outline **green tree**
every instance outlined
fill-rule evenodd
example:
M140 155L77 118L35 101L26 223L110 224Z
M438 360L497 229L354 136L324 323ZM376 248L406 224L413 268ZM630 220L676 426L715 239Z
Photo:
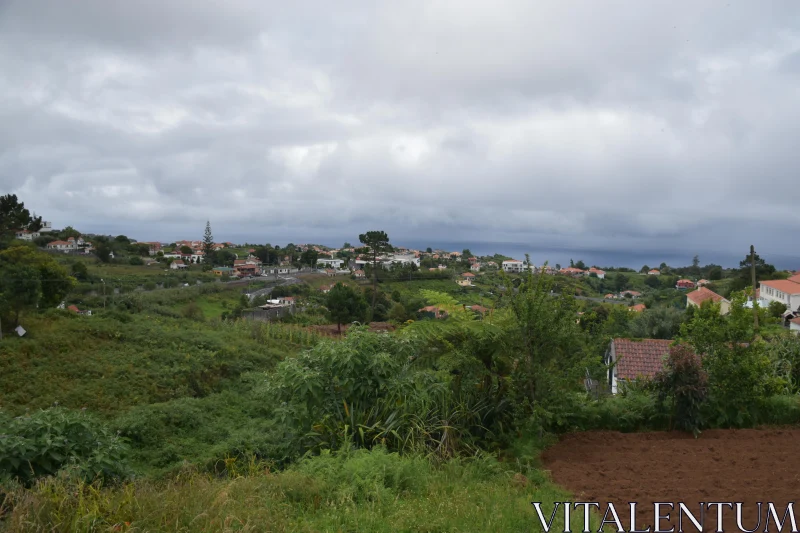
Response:
M582 270L586 270L587 268L585 264L582 260L580 260L575 263L575 268L581 269Z
M21 230L38 231L42 225L41 217L37 217L29 212L25 207L23 202L19 201L16 195L10 194L0 196L0 240L10 240L14 235L14 231Z
M659 287L661 283L658 276L646 276L644 280L644 283L648 286L652 288L657 288Z
M431 247L427 247L426 249L426 253L432 254L430 253L432 253L432 249Z
M74 285L75 279L68 275L66 270L51 255L40 252L30 245L14 245L0 253L0 305L4 313L13 317L13 325L18 325L21 313L36 308L51 308L61 302Z
M644 265L640 270L639 272L642 273L647 274L645 273L649 272L650 268L648 265Z
M465 259L471 257L473 255L469 248L465 248L462 252L462 257Z
M95 254L101 262L106 263L110 262L110 256L112 251L110 246L105 242L100 242L95 248Z
M374 314L377 292L377 279L378 257L382 254L393 251L393 248L389 242L389 237L385 231L369 231L364 234L359 234L359 241L364 245L359 252L366 254L371 257L372 263L373 293L371 309Z
M342 244L342 249L347 249L352 248L352 246L350 242L344 242L343 246Z
M732 284L732 290L743 290L744 288L752 285L751 259L749 253L740 263L740 267L738 275L734 280ZM758 254L754 254L754 258L756 278L756 282L763 280L771 279L777 270L773 265L769 264L762 258Z
M86 265L83 261L77 261L72 265L71 270L72 276L76 278L79 281L89 281L89 276L88 269Z
M627 286L628 282L627 276L622 273L617 273L613 279L613 284L615 291L619 292L623 290Z
M336 283L326 296L326 304L330 317L338 326L338 331L341 332L341 324L350 322L363 320L366 309L366 303L362 294L350 287L341 283Z
M315 250L309 248L300 255L300 259L301 263L309 266L313 268L316 264L319 256L319 253Z
M712 281L722 280L723 271L721 266L716 265L709 268L708 273L708 279Z
M641 338L664 339L672 339L679 334L681 325L685 317L685 313L675 308L661 307L660 308L648 309L641 313L637 313L635 317L629 322L629 333L632 337Z
M582 363L585 357L583 333L575 318L578 310L577 301L565 291L558 297L552 297L553 277L542 274L535 275L529 270L524 276L518 291L506 291L501 300L512 313L514 324L507 339L510 351L515 357L513 378L519 401L533 410L539 402L558 391L570 390L579 382L586 368ZM503 271L500 275L504 286L511 286L511 281Z
M190 255L193 253L192 249L188 246L184 245L180 247L180 252L185 255Z
M715 416L714 425L729 426L742 426L753 422L756 411L764 398L779 391L783 387L766 352L764 343L756 338L753 326L752 312L744 307L746 296L741 292L732 294L730 313L724 316L720 314L720 304L706 302L693 312L690 320L682 325L680 337L689 343L697 353L703 355L703 365L709 376L709 394Z
M770 317L777 318L781 318L786 311L787 307L784 303L776 301L771 301L768 307L768 313Z
M210 224L210 221L207 221L204 234L203 243L203 250L205 262L204 270L208 270L212 268L215 262L214 252L215 254L214 245L214 240Z
M399 302L394 303L389 311L388 316L389 319L399 323L405 322L408 318L408 314L404 305Z

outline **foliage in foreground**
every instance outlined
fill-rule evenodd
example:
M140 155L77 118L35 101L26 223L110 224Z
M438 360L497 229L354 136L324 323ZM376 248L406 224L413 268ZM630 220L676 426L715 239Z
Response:
M85 413L56 408L13 418L0 412L0 481L14 479L26 484L44 476L51 476L67 466L72 467L84 479L119 479L129 474L124 460L128 447L119 436L111 431L103 424Z
M541 501L546 511L557 501L566 501L569 496L549 482L541 472L516 465L505 465L488 456L454 459L437 466L418 456L399 456L379 447L370 450L344 450L304 460L285 471L273 474L265 465L252 462L231 468L229 478L221 479L189 470L163 484L142 480L111 488L72 480L66 474L41 480L32 490L12 490L5 500L6 517L0 519L0 530L22 533L29 531L125 531L129 533L180 531L249 532L303 532L342 531L379 533L404 531L459 532L529 531L538 521L530 501ZM578 528L581 517L574 513L573 529ZM555 530L564 530L557 516Z

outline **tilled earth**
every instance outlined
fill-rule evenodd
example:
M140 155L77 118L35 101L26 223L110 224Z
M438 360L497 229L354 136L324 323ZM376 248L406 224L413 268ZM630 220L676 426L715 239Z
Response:
M800 492L800 429L768 429L764 430L707 430L696 439L690 434L671 432L628 434L613 432L589 432L566 435L554 446L545 451L542 458L554 481L572 492L575 501L599 502L602 516L609 502L613 503L626 530L630 527L630 502L636 502L636 529L643 530L650 526L656 532L653 502L672 502L675 506L669 521L664 520L660 529L667 530L673 525L678 533L677 505L681 501L699 519L701 503L716 502L742 502L742 529L764 531L768 512L768 501L773 503L781 519L789 503L796 501ZM723 531L740 531L736 510L723 507ZM717 508L713 507L705 512L703 531L715 531L717 524ZM698 529L684 516L682 531L694 533ZM800 528L800 508L796 507L794 514ZM787 519L783 531L791 531L792 523ZM769 531L777 531L774 521L770 520ZM758 508L759 501L763 505L760 514Z

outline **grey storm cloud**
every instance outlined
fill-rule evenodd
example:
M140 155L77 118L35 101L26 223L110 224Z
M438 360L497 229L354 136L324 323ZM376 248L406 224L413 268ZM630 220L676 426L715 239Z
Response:
M235 236L259 242L350 240L367 229L385 229L394 240L533 242L573 249L746 249L752 241L762 250L798 257L800 189L797 185L800 122L800 3L789 0L767 3L610 0L606 2L502 0L498 2L423 0L396 2L245 1L7 0L0 2L0 190L15 193L57 227L70 224L88 232L122 232L143 240L199 237L208 218L218 237Z

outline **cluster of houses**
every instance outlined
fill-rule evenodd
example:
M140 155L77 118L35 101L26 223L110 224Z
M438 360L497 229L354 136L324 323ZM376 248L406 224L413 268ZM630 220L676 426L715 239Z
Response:
M526 265L524 261L513 259L502 261L502 270L508 273L519 273L530 270L536 273L542 273L552 275L558 274L567 275L575 277L586 276L595 276L600 279L605 279L606 272L598 268L594 267L587 269L582 269L574 267L569 267L557 269L549 265L539 267L532 265Z
M88 254L94 251L94 249L91 242L85 241L81 236L76 237L69 237L66 241L58 240L48 243L45 248L48 250L69 253L81 252L82 253ZM34 235L30 240L34 238L39 235Z

